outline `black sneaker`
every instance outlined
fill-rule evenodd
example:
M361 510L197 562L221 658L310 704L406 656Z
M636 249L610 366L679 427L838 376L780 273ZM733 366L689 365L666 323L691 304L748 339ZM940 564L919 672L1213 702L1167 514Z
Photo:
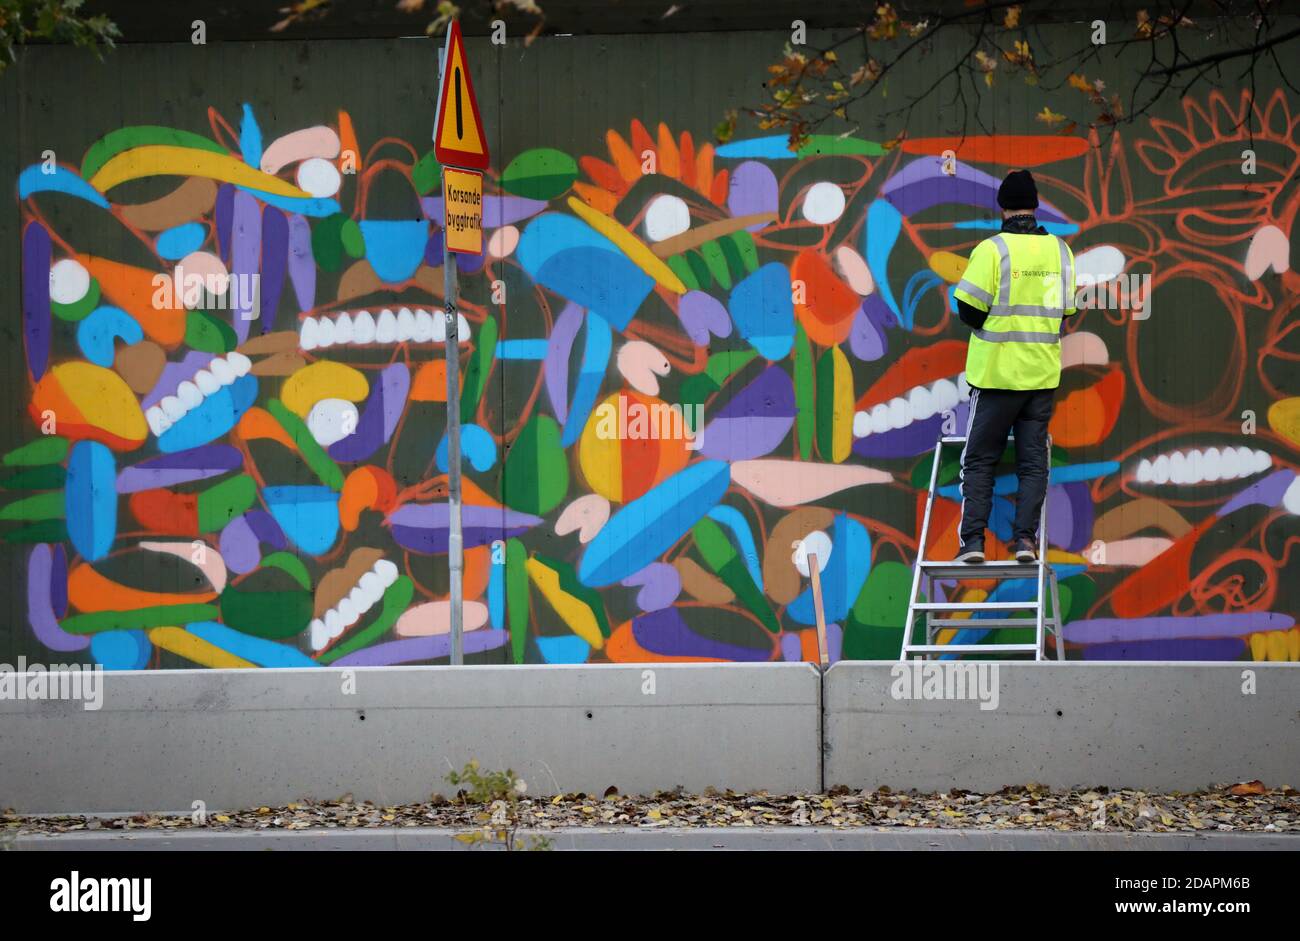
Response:
M985 552L983 543L980 541L973 541L968 544L962 544L955 560L957 563L968 564L981 564L985 562Z
M1035 543L1031 540L1022 538L1013 542L1010 549L1018 563L1026 564L1030 564L1038 561L1038 555Z

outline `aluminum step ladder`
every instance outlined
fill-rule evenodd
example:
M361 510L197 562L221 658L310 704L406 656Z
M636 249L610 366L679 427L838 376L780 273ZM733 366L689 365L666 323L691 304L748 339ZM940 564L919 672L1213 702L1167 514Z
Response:
M1064 660L1064 645L1059 628L1060 608L1057 575L1045 559L1047 548L1048 500L1044 498L1038 535L1039 557L1035 563L1020 563L1013 560L972 564L927 560L924 556L936 493L943 448L966 445L965 436L942 436L935 444L929 485L900 656L903 661L916 657L933 659L943 655L1033 653L1036 661L1046 660L1045 649L1046 632L1050 629L1054 637L1057 659ZM935 581L947 579L1007 579L1035 578L1035 598L1023 601L933 602ZM1035 641L1031 643L941 643L936 642L939 631L946 628L969 629L1026 628L1035 626ZM920 612L925 614L925 643L913 643L917 616ZM1006 616L973 618L975 612L1006 612ZM1033 610L1034 620L1009 615ZM1047 589L1051 596L1051 617L1047 614L1045 602ZM954 616L969 612L967 617ZM1047 444L1050 455L1050 436Z

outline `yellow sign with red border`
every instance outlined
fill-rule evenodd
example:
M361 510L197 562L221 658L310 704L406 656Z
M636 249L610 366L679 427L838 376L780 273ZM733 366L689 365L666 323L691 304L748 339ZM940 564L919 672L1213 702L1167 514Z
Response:
M453 252L482 254L482 173L443 166L444 230L448 250Z

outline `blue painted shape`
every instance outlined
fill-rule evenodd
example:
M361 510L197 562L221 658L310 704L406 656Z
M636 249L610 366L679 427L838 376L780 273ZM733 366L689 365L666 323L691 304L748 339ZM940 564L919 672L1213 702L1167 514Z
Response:
M96 308L77 325L77 342L85 358L96 365L106 368L112 368L116 356L115 340L119 338L129 346L143 341L143 332L136 320L120 308L106 305Z
M1050 485L1055 485L1098 478L1118 472L1120 466L1119 462L1105 461L1051 467L1049 478ZM997 495L1006 495L1015 494L1018 489L1018 480L1016 474L1012 473L995 477L993 493ZM950 484L939 488L940 495L953 499L961 499L957 484Z
M767 360L780 360L790 353L795 333L794 314L789 271L783 264L772 262L763 266L735 285L730 295L728 309L732 319L741 335Z
M929 288L943 283L942 277L932 270L923 269L914 273L909 279L904 289L902 316L902 324L906 329L911 330L914 324L916 306L920 299Z
M341 212L341 207L334 198L312 197L292 197L273 194L254 188L241 186L237 188L252 195L258 200L287 212L315 218L322 218Z
M577 304L601 315L617 330L624 329L654 285L654 281L627 257L608 239L577 218L549 212L535 218L523 232L516 253L519 262L535 281Z
M466 424L461 428L461 448L462 462L468 460L472 468L479 472L485 472L495 465L497 454L495 441L487 431L477 424ZM448 437L444 434L437 448L435 457L438 469L443 473L449 472L448 449Z
M863 254L873 274L877 292L902 323L902 314L894 297L887 273L889 257L901 231L901 214L890 202L878 199L873 202L868 210L866 224L863 230Z
M585 586L598 587L619 581L644 568L665 552L721 500L730 482L730 467L725 461L706 460L688 466L615 513L586 548L579 563L578 578Z
M976 219L959 221L952 224L954 229L1000 230L1002 223L1000 219ZM1039 222L1049 233L1062 236L1076 234L1079 230L1079 226L1074 223L1065 223L1039 220Z
M991 511L989 521L989 527L1001 542L1008 543L1011 539L1015 510L1015 504L1003 496L995 496L992 501Z
M544 661L549 664L581 664L586 662L590 652L590 645L580 637L571 635L567 636L537 636L535 640Z
M169 453L185 450L207 444L231 430L247 410L256 401L258 385L256 377L250 374L239 378L232 384L205 398L203 402L185 415L157 439L158 450Z
M488 599L489 619L493 628L503 629L505 620L505 573L504 550L500 554L500 561L497 561L498 550L494 546L489 549L492 554L492 560L490 567L488 589Z
M793 160L799 155L789 149L789 139L785 134L735 141L716 147L715 156L728 159L750 158L772 160Z
M821 573L824 614L827 622L840 621L845 617L861 590L870 570L872 545L870 535L862 524L841 512L836 515L830 534L833 548L827 565ZM786 609L788 615L798 623L808 625L816 624L810 585Z
M543 360L548 350L548 341L544 339L516 339L499 341L496 347L495 354L498 359L503 360L538 361Z
M107 670L134 670L143 669L148 663L152 650L152 646L143 630L114 630L99 632L91 637L90 648L93 661Z
M752 579L760 591L765 590L755 541L748 523L743 514L735 508L727 505L721 505L709 511L708 516L730 531L735 538L741 556Z
M240 148L242 157L245 163L254 168L260 170L260 165L263 153L263 141L261 131L250 104L244 103L242 107L242 119L240 127Z
M612 348L612 333L609 323L597 313L589 311L586 318L586 333L583 359L580 367L570 408L564 424L561 443L563 448L568 448L578 440L593 409L607 370Z
M112 451L100 442L84 440L74 444L69 457L65 489L66 528L73 546L87 561L94 562L107 556L115 539L117 519L116 464Z
M315 660L295 648L285 644L245 634L218 622L191 622L184 627L193 635L233 655L256 664L261 667L276 668L320 667Z
M413 276L423 260L429 226L427 220L361 220L359 224L365 241L366 259L382 281L393 284L405 282Z
M166 229L157 236L155 242L155 249L161 257L171 260L178 260L201 248L207 237L207 228L199 222L188 222Z
M1000 582L987 598L988 601L1031 601L1036 595L1036 579L1026 578L1024 579L1012 579ZM990 633L992 629L962 628L955 633L950 643L957 644L977 644ZM1086 571L1087 565L1072 564L1052 564L1051 568L1057 573L1058 582ZM1008 611L973 612L972 620L1005 617L1009 615ZM1031 629L1036 625L1032 616L1025 619L1025 628ZM956 659L959 654L942 654L939 659Z
M302 550L312 555L322 554L333 546L339 530L338 493L328 487L320 486L285 485L264 488L262 494L271 514L289 539Z
M45 164L33 164L22 171L19 176L18 187L20 199L25 199L37 192L59 192L79 198L106 210L110 208L109 201L78 174L66 168L56 165L52 168L52 172L45 172Z

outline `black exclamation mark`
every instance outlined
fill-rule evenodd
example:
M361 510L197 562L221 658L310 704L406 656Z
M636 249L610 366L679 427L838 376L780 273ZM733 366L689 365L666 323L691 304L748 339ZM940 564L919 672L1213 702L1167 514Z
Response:
M461 76L460 67L455 67L454 73L455 109L456 134L458 141L463 139L463 123L461 89Z

